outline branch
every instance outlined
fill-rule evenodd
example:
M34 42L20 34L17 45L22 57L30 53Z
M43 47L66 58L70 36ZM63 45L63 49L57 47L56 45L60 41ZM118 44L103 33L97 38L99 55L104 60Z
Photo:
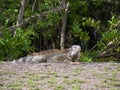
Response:
M64 45L65 37L65 33L67 22L68 14L69 2L66 4L67 8L66 7L65 11L62 22L61 35L60 42L60 46L61 50L64 50ZM66 1L67 0L62 0L64 1L63 4L64 6Z
M29 21L40 19L42 17L47 15L45 14L58 12L65 9L66 9L67 6L62 6L64 7L59 7L51 10L49 11L42 12L39 14L34 15L29 18L28 18L24 20L23 21L22 23L17 26L15 25L8 28L9 29L11 33L15 31L15 29L19 27L23 27L27 24L28 24ZM0 37L2 34L2 32L0 32Z
M97 47L97 44L96 44L88 51L90 52Z
M20 26L19 25L23 20L24 11L26 3L26 0L22 0L21 2L21 6L19 12L18 19L16 25L16 26Z
M42 16L46 16L46 14L51 13L59 12L60 11L66 8L67 7L61 7L63 8L59 7L61 8L57 8L50 11L46 11L39 14L34 15L29 18L27 18L27 19L22 22L24 23L22 23L17 27L21 27L27 24L29 21L36 20L39 18L44 17ZM18 26L13 26L8 28L11 29L9 30L14 29Z
M111 53L112 48L113 49L117 49L116 48L120 47L120 42L117 43L117 44L109 48L95 57L96 58L107 58L112 56L116 58L120 58L120 53L118 52L119 53L115 52Z
M111 54L106 54L97 56L96 58L110 58L108 57L120 58L120 54L118 53L113 53Z
M36 3L37 0L34 0L34 2L32 8L32 13L34 11Z
M114 4L115 3L120 4L120 1L116 0L117 1L111 0L99 0L106 3Z

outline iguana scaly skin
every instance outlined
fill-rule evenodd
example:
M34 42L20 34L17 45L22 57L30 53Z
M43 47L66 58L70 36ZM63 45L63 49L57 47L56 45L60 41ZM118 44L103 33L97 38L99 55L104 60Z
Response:
M28 54L27 56L23 57L13 61L14 62L34 62L38 63L47 62L47 59L56 55L63 54L64 53L68 53L69 51L69 49L66 49L62 51L59 49L53 49L51 50L47 50L35 53Z
M79 62L80 56L81 47L77 45L73 45L71 48L71 50L67 53L56 55L52 57L51 56L48 60L47 58L47 62L69 62L67 63L74 62Z
M54 54L57 53L55 54L60 53L67 53L71 50L70 49L66 49L62 51L59 49L50 49L52 50L47 50L39 52L29 54L26 56L32 56L45 55L49 55Z
M78 62L80 58L80 54L81 48L79 45L73 45L71 48L67 49L66 49L62 51L58 49L49 50L43 51L36 53L29 54L28 56L20 58L20 59L13 61L16 62L34 62L38 63L47 62L76 62L77 61Z

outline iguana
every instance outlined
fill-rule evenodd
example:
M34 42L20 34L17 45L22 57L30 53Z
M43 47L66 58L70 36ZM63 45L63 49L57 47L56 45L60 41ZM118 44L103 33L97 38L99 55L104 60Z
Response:
M77 45L73 45L71 48L71 50L67 53L65 53L57 55L54 56L49 58L48 60L47 58L47 62L69 62L67 63L72 62L79 62L80 56L81 47Z
M26 56L13 61L14 62L34 62L38 63L47 62L64 62L69 61L73 62L77 60L77 62L80 57L80 55L81 47L77 45L73 45L71 48L67 49L66 49L62 51L58 49L49 50L43 51L37 53L33 53Z

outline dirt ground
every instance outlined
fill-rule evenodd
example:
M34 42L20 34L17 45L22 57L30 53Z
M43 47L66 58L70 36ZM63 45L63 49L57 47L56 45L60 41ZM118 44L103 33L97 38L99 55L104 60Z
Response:
M3 62L5 63L0 63L0 90L120 90L120 63L114 63L110 62L100 63L84 63L76 64L58 63L13 63Z

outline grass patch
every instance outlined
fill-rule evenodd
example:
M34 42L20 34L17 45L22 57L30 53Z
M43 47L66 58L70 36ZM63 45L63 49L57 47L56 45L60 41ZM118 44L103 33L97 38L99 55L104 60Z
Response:
M79 75L79 74L86 69L83 68L77 68L73 69L72 75L75 76Z
M102 78L103 78L103 75L96 72L93 72L92 76L93 74L93 76L99 78L97 77Z
M110 88L110 86L106 83L102 83L100 84L96 84L95 87L102 88Z
M38 73L37 75L33 75L29 76L29 79L35 81L39 81L41 77Z
M64 90L65 89L62 85L59 85L55 86L54 90Z
M79 79L80 78L76 78L74 79L70 79L72 80L68 79L64 80L63 82L67 84L76 84L81 83L85 83L85 80Z
M0 83L0 87L4 86L2 85L4 84Z
M55 84L56 79L53 77L52 77L48 80L48 84Z
M57 72L50 70L52 71L49 71L45 74L48 75L54 75L52 76L57 75L58 75Z
M114 82L110 82L109 84L115 86L116 87L120 87L120 81L112 81Z
M27 83L28 86L32 87L36 87L37 84L33 81L32 80L28 80Z
M119 88L110 88L110 90L119 90Z
M72 90L81 90L81 89L79 85L73 85Z
M23 75L20 76L23 78L28 78L33 81L37 81L42 80L45 78L49 78L49 75L40 73L34 73L24 72Z
M56 73L58 72L51 71L49 71L45 74L48 75L56 77L58 77L60 76Z
M108 84L116 87L120 87L120 80L118 78L112 77L110 77L105 80Z
M69 78L69 76L67 75L62 75L63 78Z
M86 70L83 68L76 68L72 71L75 73L81 73L79 72Z
M10 89L11 90L22 90L22 87L10 87L8 90Z
M9 75L15 74L17 73L9 70L4 70L6 71L1 72L4 76L4 74Z
M17 81L13 81L13 82L7 85L9 89L10 88L12 90L21 90L23 85L21 85L23 84Z
M107 77L106 80L115 81L120 81L118 78L112 77Z
M50 76L45 74L40 74L39 76L41 81L42 80L48 78L50 78Z
M114 77L108 77L102 81L101 84L95 86L102 88L107 88L111 89L112 88L114 90L114 89L117 90L115 89L120 88L120 80L118 78Z

